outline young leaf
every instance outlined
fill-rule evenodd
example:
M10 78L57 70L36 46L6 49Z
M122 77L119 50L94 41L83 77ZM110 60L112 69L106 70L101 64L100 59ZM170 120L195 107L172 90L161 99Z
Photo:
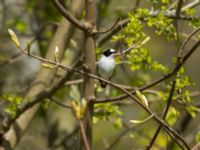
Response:
M148 107L149 107L148 102L148 101L145 95L143 95L140 91L136 90L136 94L141 101Z
M46 68L51 69L55 68L55 66L54 65L42 63L42 66Z
M149 120L154 116L152 115L142 120L130 120L130 122L136 124L140 124L145 122Z
M8 28L8 32L12 40L18 48L19 46L20 48L20 43L18 39L18 38L13 30L9 29Z

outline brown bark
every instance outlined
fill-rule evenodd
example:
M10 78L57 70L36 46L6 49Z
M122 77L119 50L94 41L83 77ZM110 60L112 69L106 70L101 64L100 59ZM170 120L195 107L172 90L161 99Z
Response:
M95 74L96 70L96 59L95 46L95 42L94 38L92 34L89 34L93 31L96 30L96 21L95 4L93 0L85 0L86 10L86 21L91 24L91 29L88 30L88 32L85 32L85 59L84 63L85 67L85 71L89 73ZM95 98L94 79L93 79L89 77L85 76L84 81L84 96L88 103L88 107L85 118L85 127L87 138L90 148L91 150L92 148L92 124L93 108L93 104L91 100L92 100Z
M40 105L41 104L36 104L21 115L17 120L12 126L8 132L4 135L4 140L2 144L1 146L0 144L0 150L2 150L13 149L19 141L23 133L29 125L31 121L36 113ZM59 51L59 59L62 59L66 45L70 40L74 32L74 28L73 27L66 19L62 19L62 20L55 34L49 47L45 58L49 59L53 59L55 54L54 55L54 50L56 46L58 46L60 50ZM52 82L57 71L57 69L51 69L41 68L34 82L34 83L26 95L26 98L31 97L36 95L40 92L44 90L51 85ZM73 0L73 1L70 7L71 9L72 14L74 14L77 18L81 15L83 4L83 2L78 0ZM71 61L70 63L67 65L71 65Z

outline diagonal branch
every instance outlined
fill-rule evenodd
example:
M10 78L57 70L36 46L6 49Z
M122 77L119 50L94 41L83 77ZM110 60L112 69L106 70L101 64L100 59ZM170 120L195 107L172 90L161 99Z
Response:
M182 13L187 9L193 8L199 5L200 5L200 1L198 0L196 0L186 5L180 10L177 12L177 9L168 9L168 11L163 15L166 17L173 19L179 20L192 21L190 20L195 19L195 17L182 16L181 13ZM97 44L97 46L101 46L103 44L115 34L121 29L125 27L128 24L129 20L128 18L127 18L123 20L118 23L115 26L111 31L102 36L98 38L96 42ZM152 11L150 14L151 17L156 17L160 11ZM143 20L143 18L139 18L142 20ZM178 13L179 13L178 17L177 14Z
M105 43L106 41L112 37L112 35L116 34L121 28L123 28L128 24L129 20L128 18L126 19L125 19L117 23L117 25L115 25L115 27L109 32L108 32L102 36L101 36L96 40L96 44L98 47Z
M97 76L93 74L85 72L81 70L76 69L65 66L57 62L51 61L53 60L48 60L35 55L31 54L30 53L25 51L22 49L21 49L25 54L37 59L43 62L51 64L57 66L66 71L69 71L76 72L85 76L87 76L91 78L103 81L109 84L125 93L134 101L150 115L160 124L162 124L163 128L168 132L172 133L175 137L181 141L184 146L188 149L190 149L189 147L182 137L172 128L156 115L145 105L139 100L131 93L125 89L121 87L116 84L104 79ZM191 51L197 50L196 49L199 44L200 44L200 40L192 49ZM177 140L175 141L180 145Z
M167 104L164 110L162 117L163 120L165 120L167 114L170 106L171 104L172 99L175 89L176 84L176 80L175 78L172 84L169 96L167 100ZM157 137L162 127L162 125L159 125L159 126L156 131L154 135L146 149L146 150L150 150L156 140Z
M71 106L69 105L64 104L60 102L54 98L52 97L50 97L47 99L62 107L69 109L71 109Z
M71 23L76 27L84 31L86 31L90 28L89 24L87 24L78 20L75 16L70 13L71 12L64 8L64 6L58 1L60 0L53 0L54 5L55 5L62 15Z
M117 19L115 22L110 28L106 29L107 30L93 32L93 34L103 34L108 32L114 29L119 22L120 20L121 19Z
M158 117L148 108L142 103L133 95L135 91L133 92L132 93L121 87L116 84L90 73L86 73L86 72L80 70L67 67L57 62L51 61L29 53L30 52L27 52L22 49L20 50L25 54L37 59L43 62L45 62L50 64L55 65L63 69L63 70L76 72L80 74L82 74L91 78L95 78L94 79L103 81L119 89L125 93L125 97L130 97L140 106L148 113L151 115L153 115L153 117L157 122L163 126L165 130L169 131L171 133L177 138L188 148L188 146L180 135L170 127L162 120ZM200 39L190 50L177 65L172 71L172 72L165 76L153 82L152 83L141 88L139 89L142 90L143 90L153 86L167 79L176 73L185 62L195 51L200 44Z
M196 43L182 59L174 68L172 71L163 77L161 77L154 81L144 86L139 88L138 90L143 91L154 86L167 79L171 77L180 69L187 59L191 56L200 44L200 40L199 39ZM122 95L111 98L99 98L94 102L97 103L106 103L119 101L128 97L128 95L126 94L122 94ZM186 40L185 38L185 40L182 44L179 49L184 49L184 48L189 41L196 33L200 31L200 27L199 27L190 34ZM135 94L136 91L134 90L130 93Z

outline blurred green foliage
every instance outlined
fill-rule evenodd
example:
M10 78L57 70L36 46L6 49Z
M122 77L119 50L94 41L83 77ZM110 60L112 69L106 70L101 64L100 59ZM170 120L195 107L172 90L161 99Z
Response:
M22 97L20 96L9 94L4 94L2 98L6 101L8 102L8 106L4 109L4 111L11 115L13 117L15 117L18 109L18 106L24 101Z
M118 16L122 18L126 17L130 20L126 27L121 30L118 34L113 35L112 40L115 44L123 43L126 48L136 44L136 48L134 48L125 55L126 66L133 74L128 81L130 86L139 87L148 84L152 79L156 78L155 72L164 75L170 72L171 69L167 66L157 61L151 56L150 49L143 46L139 48L137 47L148 37L152 36L146 32L146 29L151 29L157 37L165 37L170 42L175 42L179 39L177 33L175 26L175 21L171 18L166 16L166 12L168 11L168 7L172 4L172 0L148 0L152 5L151 9L143 8L138 8L130 11L128 15L116 10ZM193 99L190 95L191 94L190 90L194 83L190 77L186 73L186 68L182 67L177 74L175 90L173 97L173 101L175 101L189 113L194 118L196 117L198 110L197 106L192 105ZM39 27L49 22L59 21L61 18L60 14L51 2L47 2L44 0L39 1L37 0L32 0L27 3L26 10L30 13L32 13L38 22L37 23ZM102 120L105 120L111 122L112 126L118 129L123 127L124 111L122 111L120 105L108 103L103 104L94 104L94 111L93 122L97 123ZM158 101L166 104L166 100L168 99L172 84L172 78L171 78L163 82L155 89L156 93L154 96L149 96L142 102L146 104L150 102ZM62 99L69 98L73 101L77 102L77 107L81 105L81 93L78 86L72 86L64 88L62 87L54 96L60 100ZM6 101L7 106L4 110L14 118L16 115L18 106L25 101L22 97L12 94L4 94L2 99ZM42 56L44 56L50 40L52 38L56 28L54 27L50 27L43 31L40 36L38 42ZM24 19L20 16L16 16L6 22L6 26L14 28L22 34L26 34L30 27ZM197 15L197 11L194 9L187 9L182 13L185 15L192 18L188 25L194 29L200 27L200 19ZM166 116L166 120L170 125L174 125L181 114L181 109L171 106ZM109 7L106 2L104 3L100 3L99 10L101 19L110 15L108 11ZM123 93L117 89L112 88L109 96L113 97ZM50 100L43 100L43 108L48 109L50 106ZM99 59L101 52L101 48L96 48L97 59ZM163 111L163 107L159 106L151 109L157 109L158 113ZM124 63L121 58L117 58L117 64ZM175 66L177 62L177 58L172 59L171 61ZM200 141L200 135L199 132L196 136L196 141ZM4 61L5 57L0 54L0 61ZM67 5L71 1L67 0L62 2ZM81 19L85 17L86 13L84 10ZM135 140L137 137L130 134L131 138ZM126 74L121 77L126 79ZM152 14L155 9L156 14ZM158 141L164 141L162 138ZM174 8L178 7L174 4ZM151 107L151 103L150 106L146 105L147 107ZM174 147L174 150L179 148ZM143 132L148 132L144 130ZM102 93L99 95L102 96ZM99 87L95 88L99 89Z

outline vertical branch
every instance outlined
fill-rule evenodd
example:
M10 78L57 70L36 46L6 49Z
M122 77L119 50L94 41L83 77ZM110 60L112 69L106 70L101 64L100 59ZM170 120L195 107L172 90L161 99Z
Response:
M96 60L95 47L95 43L94 36L90 33L92 33L92 31L96 30L96 20L95 5L94 0L85 0L86 12L86 23L87 21L90 25L90 29L86 32L85 33L85 58L84 62L85 70L87 73L95 74L96 70L96 64L95 66ZM92 123L93 109L93 105L92 101L95 97L94 84L94 79L86 76L84 78L84 98L87 100L88 108L86 112L85 120L85 129L88 141L91 150L92 144Z
M80 130L82 137L86 150L90 150L91 149L89 145L85 131L83 122L84 121L80 120L79 121Z

